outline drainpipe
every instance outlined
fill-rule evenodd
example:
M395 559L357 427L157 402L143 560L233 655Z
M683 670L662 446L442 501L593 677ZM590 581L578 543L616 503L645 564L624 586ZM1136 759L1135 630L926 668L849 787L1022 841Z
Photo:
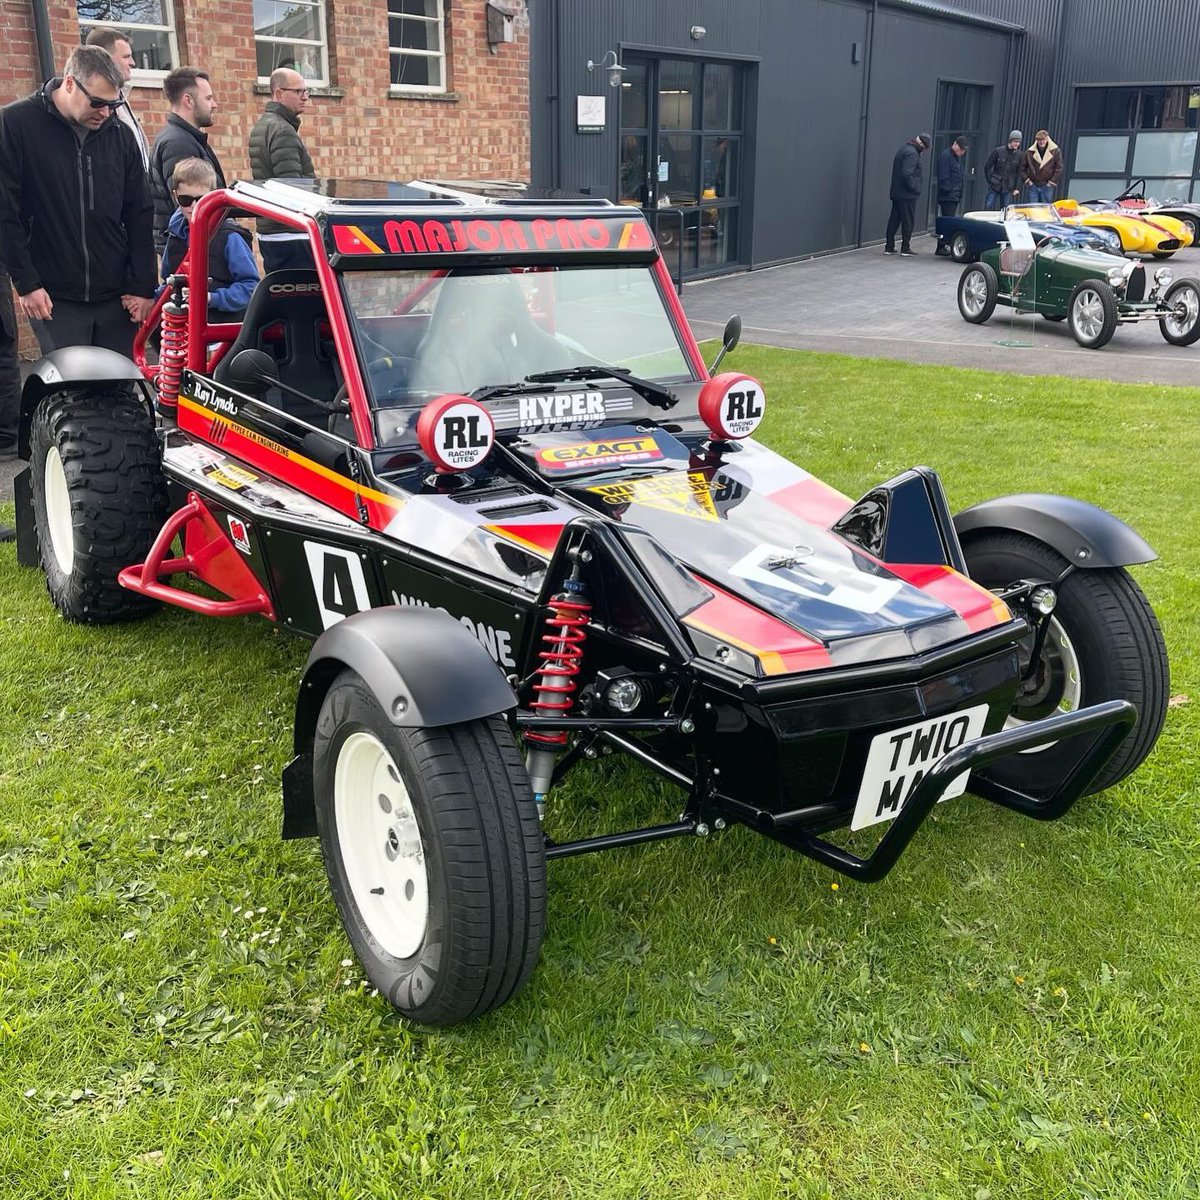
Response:
M32 11L34 26L35 42L37 49L39 68L43 82L47 81L55 76L56 70L47 4L47 0L32 0Z
M866 40L866 50L867 56L860 115L858 177L858 195L855 245L861 248L864 218L865 196L865 174L867 151L867 135L869 127L869 110L874 57L874 44L879 4L879 0L872 0L872 7L869 17L869 27Z

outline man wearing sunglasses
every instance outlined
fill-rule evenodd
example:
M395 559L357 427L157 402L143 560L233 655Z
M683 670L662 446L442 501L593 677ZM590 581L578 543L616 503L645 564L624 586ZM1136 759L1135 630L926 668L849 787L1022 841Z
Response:
M119 67L103 47L81 46L72 51L61 76L50 80L41 90L0 110L0 244L24 313L31 321L43 352L70 345L98 345L130 356L136 327L148 313L156 282L150 193L138 146L128 127L111 116L121 105L124 80Z
M316 177L313 162L299 133L300 115L308 109L310 94L304 78L297 70L281 66L270 75L272 98L266 105L264 112L251 131L249 142L249 156L253 178L257 181L276 179ZM257 223L260 250L266 271L312 267L312 258L306 237L269 220L259 219Z

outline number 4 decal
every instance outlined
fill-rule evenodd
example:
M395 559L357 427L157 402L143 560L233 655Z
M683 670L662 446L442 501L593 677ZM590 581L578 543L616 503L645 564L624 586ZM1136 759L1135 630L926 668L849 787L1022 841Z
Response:
M346 617L371 607L361 560L354 552L307 541L304 546L317 602L324 628L329 628Z

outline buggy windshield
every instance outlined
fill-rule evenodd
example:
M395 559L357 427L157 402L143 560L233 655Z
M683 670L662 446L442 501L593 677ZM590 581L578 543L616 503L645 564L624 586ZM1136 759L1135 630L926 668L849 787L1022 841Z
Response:
M695 378L649 266L631 266L457 269L434 271L346 272L341 278L382 442L388 442L388 430L405 427L409 422L385 419L378 410L418 408L434 396L446 393L470 394L495 386L521 383L528 375L596 363L619 366L642 378L666 383Z

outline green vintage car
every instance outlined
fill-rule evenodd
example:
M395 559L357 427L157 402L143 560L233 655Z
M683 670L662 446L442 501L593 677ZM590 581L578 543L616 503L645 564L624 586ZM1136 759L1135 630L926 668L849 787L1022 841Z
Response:
M1176 280L1171 267L1157 267L1148 281L1145 263L1050 238L1031 250L1004 246L983 252L980 261L965 268L958 283L958 305L964 320L978 325L990 319L998 302L1021 312L1038 313L1050 321L1067 320L1075 340L1085 348L1102 348L1112 337L1118 323L1157 320L1163 337L1171 344L1185 346L1200 340L1200 283L1190 278Z

